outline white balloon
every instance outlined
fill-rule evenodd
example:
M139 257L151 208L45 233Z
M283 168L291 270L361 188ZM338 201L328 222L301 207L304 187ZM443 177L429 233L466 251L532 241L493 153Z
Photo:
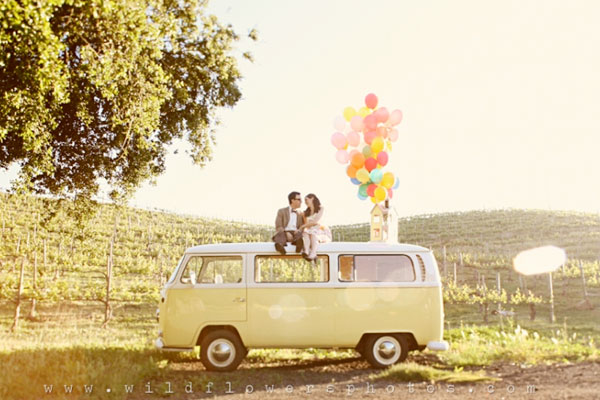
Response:
M339 116L335 118L334 122L334 126L336 130L340 132L344 132L346 127L346 122L343 116Z

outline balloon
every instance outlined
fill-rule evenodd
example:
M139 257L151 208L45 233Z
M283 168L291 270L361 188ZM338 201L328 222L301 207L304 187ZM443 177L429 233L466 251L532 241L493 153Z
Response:
M385 123L388 119L390 115L388 110L384 107L380 107L382 108L377 109L374 113L376 117L378 123Z
M366 143L370 145L376 136L376 132L374 131L369 131L364 134L364 138Z
M377 105L378 101L377 97L375 94L371 93L365 97L365 103L367 107L371 109L375 109Z
M367 196L362 196L359 192L357 195L360 200L366 200L367 198Z
M347 134L347 141L349 145L355 147L359 145L360 141L360 136L357 132L353 131L352 131Z
M350 158L351 160L352 158L355 154L361 153L356 149L352 149L354 150L351 150L349 154Z
M359 194L365 198L368 197L367 190L368 184L364 183L366 184L361 184L359 188Z
M388 189L392 188L395 182L395 178L392 172L387 172L385 173L384 173L381 181L381 185L387 189Z
M354 178L351 178L351 182L356 185L360 185L361 183L358 179Z
M402 121L403 115L401 110L395 110L390 114L389 119L389 121L390 125L394 126L399 124Z
M357 153L352 156L351 161L352 165L356 167L357 169L362 167L364 164L365 158L363 154L361 153Z
M366 107L361 107L358 111L358 115L362 117L363 118L370 114L370 110Z
M343 112L343 115L346 121L350 121L356 114L356 110L352 107L346 107Z
M383 150L384 146L384 140L380 137L375 137L372 141L371 145L372 149L373 152L378 153Z
M377 186L376 184L369 184L367 187L367 195L371 197L374 196L375 188L376 190Z
M362 131L364 126L363 121L363 116L361 115L356 115L351 118L350 124L352 129L357 132Z
M365 160L365 168L370 172L377 167L377 160L371 157L370 157Z
M377 204L377 201L375 197L372 197L370 198L373 203Z
M383 174L381 170L382 169L376 168L370 172L370 179L375 183L380 183L381 179L382 181Z
M388 134L387 129L385 126L379 126L378 128L377 126L376 132L377 136L384 138L386 138Z
M374 196L378 203L385 200L387 195L387 191L383 188L381 187L379 187L375 189Z
M389 133L389 135L388 136L391 141L394 142L398 139L398 131L396 129L392 129Z
M399 179L397 176L396 179L395 183L393 187L394 191L396 188L397 190L400 184Z
M368 144L364 146L362 150L362 153L365 157L366 158L370 157L372 155L372 151L371 146L369 146Z
M350 159L349 155L347 151L343 149L336 151L336 160L341 164L346 164L349 160Z
M364 126L365 126L367 130L375 130L377 127L377 122L376 118L372 113L371 115L367 115L364 119Z
M331 137L331 143L339 150L344 149L347 144L347 140L344 134L340 132L335 132Z
M381 166L385 166L388 162L388 156L387 152L383 151L382 151L377 154L377 161Z
M391 189L387 189L388 193L388 198L391 199L393 198L393 190Z
M356 173L356 178L363 184L368 182L370 178L369 173L365 168L360 168Z
M335 118L334 122L334 126L336 130L342 132L344 131L346 126L346 122L343 116L339 116Z
M347 175L351 178L356 178L357 168L352 165L349 165L346 170Z

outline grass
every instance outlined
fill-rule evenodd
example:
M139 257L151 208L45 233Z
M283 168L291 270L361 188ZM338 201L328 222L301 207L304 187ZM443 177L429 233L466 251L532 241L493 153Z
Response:
M452 370L441 369L430 366L422 365L413 362L409 362L395 365L379 373L370 375L370 379L375 380L397 381L404 382L436 382L441 381L451 383L478 383L499 381L499 379L487 376L483 370L474 372L470 371L465 371L460 368L456 368Z

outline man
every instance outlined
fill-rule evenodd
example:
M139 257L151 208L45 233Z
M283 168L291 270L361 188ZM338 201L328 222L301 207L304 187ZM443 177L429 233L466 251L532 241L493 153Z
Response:
M273 237L276 249L280 254L285 255L286 253L285 248L286 242L290 242L296 246L296 252L301 252L303 248L302 232L297 229L304 223L303 214L299 213L298 210L300 208L302 200L301 196L299 192L293 191L288 196L289 206L278 210L275 222L276 233Z

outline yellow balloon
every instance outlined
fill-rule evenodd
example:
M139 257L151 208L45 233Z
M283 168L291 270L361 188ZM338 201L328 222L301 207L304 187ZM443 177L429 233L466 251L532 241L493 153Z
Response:
M365 107L361 107L358 111L358 115L359 115L363 118L370 114L371 112L371 110L369 108Z
M343 112L343 115L346 121L350 121L357 113L355 109L352 107L346 107Z
M377 202L378 204L378 202L375 197L370 197L371 201L376 204Z
M388 151L392 151L392 145L390 141L388 141L386 145Z
M394 173L388 172L384 173L384 174L380 183L383 187L388 188L392 188L395 182L395 178L393 174Z
M356 179L358 179L363 184L369 181L370 177L368 170L365 168L360 168L356 173Z
M376 153L378 153L383 150L384 146L384 141L381 137L378 137L374 138L371 144L372 151Z
M375 189L374 196L378 203L379 202L383 201L387 198L386 197L387 194L385 189L381 187L379 187Z

